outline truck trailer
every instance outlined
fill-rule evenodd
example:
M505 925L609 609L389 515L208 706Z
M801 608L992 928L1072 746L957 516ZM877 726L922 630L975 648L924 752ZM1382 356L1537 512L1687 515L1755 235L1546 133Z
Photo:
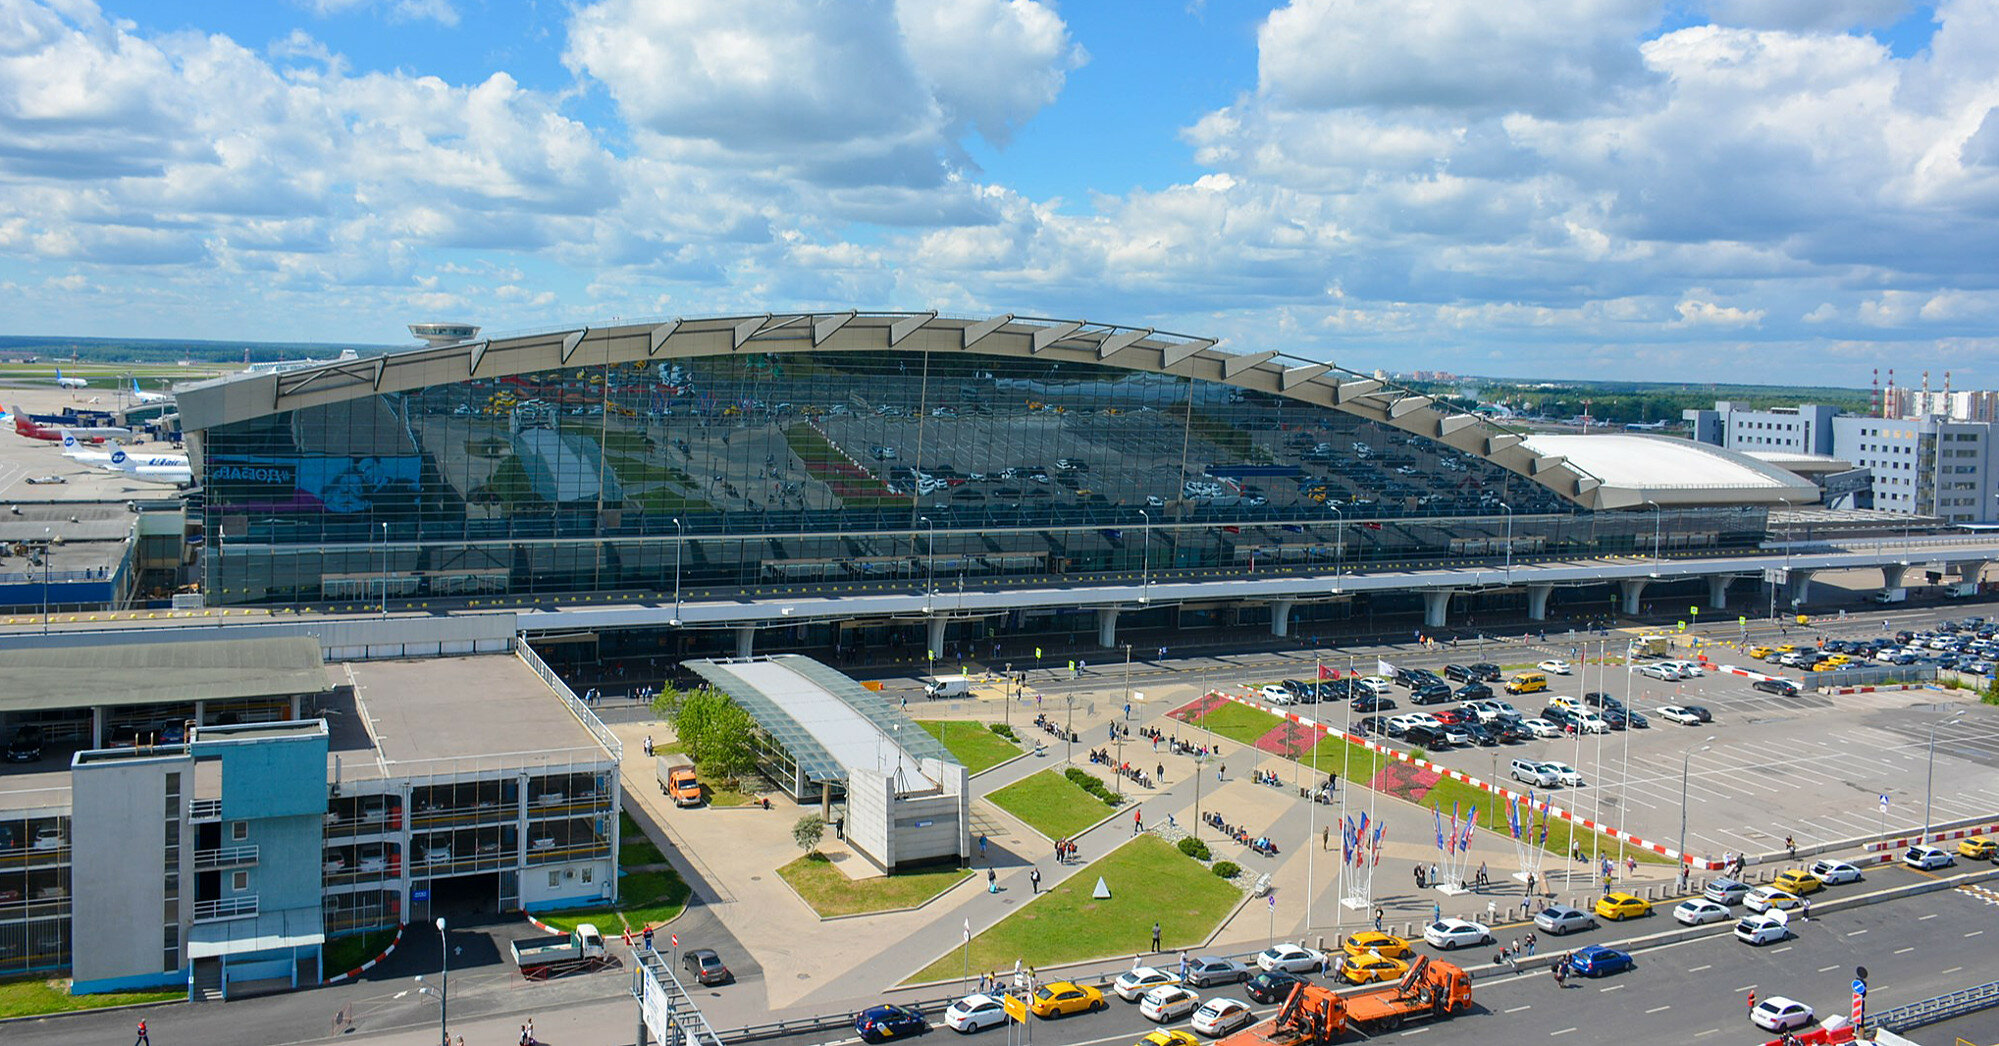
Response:
M1460 966L1420 956L1399 981L1347 994L1309 982L1297 984L1275 1017L1251 1026L1222 1039L1216 1046L1331 1046L1350 1028L1364 1037L1377 1035L1412 1021L1446 1018L1471 1007L1472 997L1470 977Z

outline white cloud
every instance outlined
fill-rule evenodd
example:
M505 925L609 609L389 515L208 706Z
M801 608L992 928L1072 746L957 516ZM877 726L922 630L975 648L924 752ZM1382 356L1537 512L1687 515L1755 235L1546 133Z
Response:
M1087 61L1087 51L1071 41L1066 24L1049 5L1035 0L895 0L895 16L917 74L928 83L954 134L968 126L994 145L1005 146L1018 127L1058 98L1069 72Z
M1678 324L1684 326L1713 326L1738 327L1759 325L1766 314L1765 310L1723 306L1712 302L1691 299L1681 301L1674 308L1679 317Z

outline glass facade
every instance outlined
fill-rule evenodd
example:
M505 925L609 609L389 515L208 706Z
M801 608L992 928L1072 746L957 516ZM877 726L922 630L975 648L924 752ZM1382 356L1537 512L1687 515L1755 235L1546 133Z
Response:
M555 370L382 394L221 425L200 434L210 601L228 604L472 598L601 592L718 591L936 578L976 585L1151 570L1195 575L1502 556L1510 507L1514 555L1650 551L1656 532L1669 549L1753 545L1762 531L1762 508L1591 514L1479 458L1344 412L1221 384L1097 365L952 352L809 352L736 354Z

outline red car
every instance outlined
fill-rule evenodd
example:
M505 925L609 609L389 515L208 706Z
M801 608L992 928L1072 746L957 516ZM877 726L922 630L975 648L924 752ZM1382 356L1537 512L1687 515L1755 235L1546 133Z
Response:
M1432 711L1430 714L1442 724L1447 726L1462 725L1468 721L1467 715L1460 709L1444 709Z

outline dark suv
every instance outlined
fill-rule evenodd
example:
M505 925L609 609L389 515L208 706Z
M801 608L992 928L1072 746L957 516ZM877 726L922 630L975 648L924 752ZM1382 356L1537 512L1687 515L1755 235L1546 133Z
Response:
M5 749L4 758L6 762L17 763L26 763L41 760L43 753L43 732L41 726L29 724L18 727L13 738Z
M1455 695L1450 685L1440 681L1418 683L1413 689L1411 696L1412 705L1445 703L1452 701Z
M1467 666L1480 680L1488 682L1501 680L1503 673L1497 664L1480 662Z
M1471 682L1481 678L1469 666L1456 664L1445 665L1443 674L1446 679L1459 682Z
M1443 730L1423 724L1409 726L1401 739L1413 746L1419 746L1433 751L1448 749L1452 747Z

